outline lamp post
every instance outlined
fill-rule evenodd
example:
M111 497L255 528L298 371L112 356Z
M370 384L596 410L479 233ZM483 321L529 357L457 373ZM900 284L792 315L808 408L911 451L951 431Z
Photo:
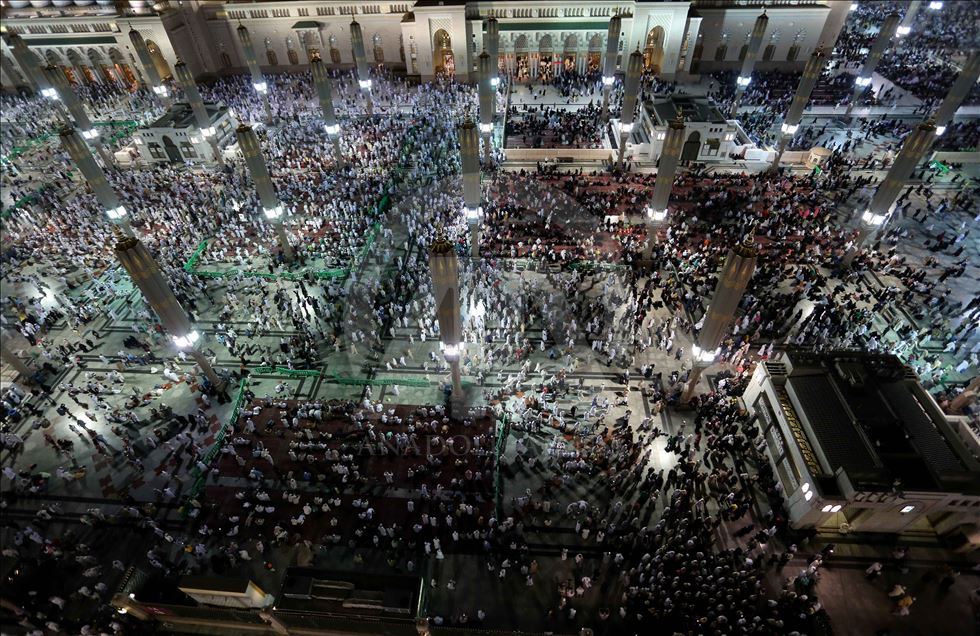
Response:
M175 78L182 88L192 110L199 130L202 136L207 139L212 151L215 160L220 166L224 165L220 147L218 144L216 132L189 67L182 61L178 61L174 67Z
M157 70L143 36L136 29L130 29L129 36L131 42L143 68L144 77L148 80L152 91L157 97L165 109L172 105L172 101L167 88L163 83Z
M82 137L90 143L99 154L107 168L114 167L113 159L101 142L99 134L85 110L81 101L70 85L63 71L56 66L48 65L42 70L45 78L54 92L53 97L63 105L70 115L76 128L80 130Z
M262 97L267 123L271 124L274 121L268 94L268 84L263 75L260 69L253 44L248 30L245 26L240 24L236 31L238 35L247 65L249 69L254 90Z
M728 330L743 295L756 267L758 252L754 243L754 237L751 233L743 242L729 251L715 290L707 309L702 327L692 348L693 365L688 384L681 399L681 403L687 403L691 398L703 371L714 363L720 345Z
M610 19L608 26L606 50L603 69L602 82L603 87L602 116L603 121L608 121L608 104L612 86L614 84L617 65L621 27L621 17L615 16Z
M912 0L909 4L908 8L897 29L896 34L899 37L903 37L907 35L911 32L913 22L919 11L922 4L921 0Z
M885 223L893 211L899 195L915 168L930 148L936 136L936 126L930 119L919 124L916 128L905 140L899 153L884 179L878 187L868 207L862 214L857 236L852 247L848 250L842 262L848 266L853 262L867 238Z
M490 57L491 65L490 69L491 85L495 92L499 84L499 24L495 17L490 17L486 22L486 34L487 39L485 48Z
M775 154L771 169L777 170L781 157L789 141L798 130L805 109L816 83L820 76L825 64L825 55L819 47L811 55L807 63L795 94L781 128L781 134L777 150Z
M458 258L453 247L440 232L430 248L429 260L436 310L436 315L440 330L441 347L445 358L450 365L454 402L462 398L460 359L462 351L462 323L459 290Z
M683 119L679 116L669 123L663 139L663 145L659 161L657 175L651 201L645 212L645 223L648 235L648 241L644 251L644 261L651 257L656 230L666 221L669 200L684 142L685 126Z
M315 84L324 121L324 129L328 136L332 139L336 164L341 167L344 163L339 138L340 127L336 117L332 96L330 80L326 67L319 55L315 55L310 62L311 72Z
M294 254L282 222L283 209L274 188L254 130L246 124L241 124L236 130L239 146L245 159L248 169L256 188L265 218L271 222L277 237L284 259L291 262L294 258Z
M373 116L373 102L371 93L372 81L366 59L363 36L360 25L355 19L350 25L351 42L354 55L359 86L365 97L367 114Z
M37 57L30 49L26 42L18 34L4 31L3 36L6 40L12 51L13 56L20 67L24 70L26 78L34 90L43 94L44 90L51 88L41 72L41 66Z
M943 135L952 120L957 110L970 92L980 76L980 50L974 50L968 59L934 115L934 120L936 124L936 136Z
M463 181L464 215L470 230L471 240L471 254L473 258L479 258L480 224L482 216L479 154L479 140L475 124L468 118L458 129Z
M203 353L197 350L194 345L199 340L199 333L194 330L188 317L170 287L158 264L140 240L131 236L123 236L116 244L114 250L117 257L158 317L162 326L170 335L173 342L179 349L187 351L197 364L213 386L220 387L223 383Z
M133 236L133 231L130 225L127 211L108 182L105 173L95 160L89 148L75 129L71 127L64 127L59 134L60 140L62 145L80 171L102 207L105 213L112 223L118 226L123 234L127 236Z
M899 23L899 17L897 13L891 13L885 19L860 72L855 80L855 85L850 102L845 113L845 117L849 117L858 100L871 83L874 72L884 53L895 34Z
M478 83L479 101L480 133L484 140L484 154L485 160L488 164L492 159L492 143L496 102L496 91L492 84L491 63L491 56L485 51L478 57L479 78Z
M633 129L635 116L635 111L640 80L643 64L643 56L637 48L629 57L624 83L624 95L620 117L620 134L617 166L622 169L624 163L627 141Z
M764 11L756 20L752 29L739 75L736 80L736 91L731 108L731 116L735 118L739 103L746 89L751 82L751 78L765 32L767 28L769 19Z

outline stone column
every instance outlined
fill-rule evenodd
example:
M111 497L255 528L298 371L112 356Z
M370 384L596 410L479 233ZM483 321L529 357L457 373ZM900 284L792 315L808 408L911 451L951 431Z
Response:
M646 210L645 219L648 235L648 240L644 255L644 259L649 259L652 252L655 233L658 227L666 221L669 200L678 165L684 144L685 132L685 125L683 119L679 116L668 124L659 161L657 175L651 201Z
M492 56L485 51L478 57L479 77L478 83L479 101L480 132L484 140L484 157L488 164L492 159L492 143L496 102L496 91L493 86L492 65Z
M177 81L181 86L194 114L197 125L202 137L207 139L211 147L215 162L222 166L224 165L220 147L217 142L216 132L189 67L182 61L178 61L174 67L174 74Z
M261 95L266 116L267 123L273 123L273 117L268 95L268 85L260 69L253 44L248 29L243 25L239 25L237 32L251 77L253 86L257 93Z
M280 247L286 261L292 261L294 257L293 251L282 223L283 208L275 191L255 132L249 125L241 124L236 131L239 145L257 192L265 216L272 224L276 233Z
M20 67L26 79L34 90L43 94L44 90L51 88L41 72L41 65L36 55L32 52L27 44L18 34L6 32L3 35L11 49L14 58Z
M629 57L624 83L624 95L620 119L618 167L623 168L627 141L634 127L635 113L639 84L643 66L643 56L638 48Z
M855 86L845 116L850 116L857 101L871 83L874 72L883 55L895 34L899 23L899 17L897 13L891 13L885 19L860 72L855 80Z
M689 381L681 400L683 404L690 400L702 372L714 362L719 346L727 334L742 297L755 270L758 254L754 242L754 238L751 234L744 242L729 251L715 290L704 317L702 326L698 334L692 351L693 365Z
M827 18L823 26L817 43L823 50L832 52L837 42L845 24L852 4L852 0L829 0L823 4L830 5L830 10L827 15Z
M152 90L157 96L165 109L172 105L172 100L166 87L163 83L154 64L148 48L142 35L136 29L131 29L129 36L131 42L142 66L143 74L150 86Z
M736 80L736 91L731 108L731 116L735 118L741 98L750 82L758 54L769 20L764 11L756 20L750 35L745 57L742 62L740 73Z
M356 20L351 22L350 26L351 40L356 66L358 82L366 101L366 108L368 116L373 115L373 102L371 93L372 81L366 59L362 31L359 24Z
M786 146L798 130L805 109L815 85L821 74L827 60L821 48L819 48L813 52L808 60L796 92L788 110L784 122L781 126L781 134L777 150L771 168L776 170Z
M608 104L612 86L615 80L615 75L617 64L619 45L621 30L621 17L615 16L609 20L605 57L603 67L602 83L603 87L602 116L602 121L608 121Z
M917 127L904 141L898 156L873 196L868 208L862 213L858 235L843 261L846 266L851 264L867 238L885 223L894 209L896 201L915 168L930 148L936 136L936 125L930 120L920 123Z
M909 5L897 29L897 35L900 37L907 35L911 32L914 21L921 7L921 0L912 0Z
M486 44L485 48L491 60L490 74L491 80L491 85L495 91L499 83L499 24L495 17L490 17L486 22Z
M479 140L475 124L468 118L458 129L463 181L464 215L470 230L471 238L471 255L475 258L479 258L480 224L482 216L479 150Z
M43 73L48 83L55 92L57 98L68 112L76 128L81 131L82 137L90 143L100 155L106 167L110 168L114 167L113 158L102 144L97 130L85 110L83 105L61 69L52 65L48 65L43 69Z
M436 316L439 324L441 345L444 355L451 368L454 402L462 397L460 362L462 350L462 322L459 289L458 259L453 247L440 232L430 248L429 260L436 310Z
M144 245L136 237L123 237L117 243L114 250L117 257L158 317L161 325L168 333L178 348L188 351L213 386L220 387L223 383L204 355L194 348L194 343L200 338L198 332L194 330L188 317L170 288L167 280L159 266Z
M970 92L980 76L980 50L974 50L970 55L934 116L934 120L937 127L936 132L937 136L943 134L953 118L957 110Z
M22 381L31 383L34 372L20 357L16 356L9 347L10 338L5 332L0 340L0 359L6 364L10 365L21 377Z
M334 148L335 160L338 166L342 166L344 162L339 140L340 127L337 121L332 96L331 85L325 64L319 56L315 56L310 62L310 66L324 120L324 130L332 140Z
M129 224L128 213L115 192L109 184L103 171L96 161L89 148L75 129L70 127L64 127L59 134L61 143L64 148L80 171L110 220L114 224L118 226L124 235L133 236L133 231Z

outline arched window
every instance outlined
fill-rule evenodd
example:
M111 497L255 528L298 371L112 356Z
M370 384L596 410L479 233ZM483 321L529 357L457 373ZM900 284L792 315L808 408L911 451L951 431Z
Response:
M776 47L774 44L770 44L765 47L763 57L763 61L771 61L774 56Z
M381 64L384 63L384 53L381 36L378 34L374 34L372 39L373 47L373 55L375 63Z
M267 52L267 58L269 65L275 66L278 65L278 61L277 56L274 50L270 49Z
M720 62L724 61L727 54L727 44L722 44L716 49L714 59L716 62Z
M222 68L229 69L232 67L232 62L229 54L223 51L220 55L220 59L222 64Z
M787 55L787 61L797 61L800 51L800 46L794 43L789 49Z
M341 64L341 55L340 50L335 47L331 47L330 52L330 56L332 64Z
M287 53L290 65L299 65L299 59L297 51L293 49L288 49Z
M741 47L739 54L739 58L738 58L740 62L745 60L748 50L748 45L746 44Z

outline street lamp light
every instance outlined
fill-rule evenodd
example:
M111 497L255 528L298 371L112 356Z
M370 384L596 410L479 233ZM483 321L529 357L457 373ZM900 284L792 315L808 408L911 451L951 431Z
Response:
M616 77L612 76L603 76L602 79L602 84L605 86L611 86L614 82Z
M57 90L53 88L45 88L41 90L41 94L48 99L55 101L60 99L58 95Z
M781 126L781 133L788 135L792 135L796 133L799 128L799 124L791 125L784 123Z
M261 82L257 82L253 83L253 86L256 91L261 94L267 94L268 90L267 82L263 81Z
M882 225L888 216L884 214L877 214L873 213L869 210L866 210L862 215L862 221L867 225L876 227Z
M364 90L370 90L372 86L372 79L360 79L359 84L360 88Z
M154 93L161 97L167 97L169 94L167 87L162 85L160 86L154 86L152 89Z
M325 124L324 127L325 132L329 135L338 135L340 130L339 124L332 124L334 125Z
M283 206L279 205L273 208L263 208L264 213L266 218L272 220L279 218L283 213Z
M194 330L184 336L172 336L172 340L177 347L181 349L189 349L195 344L200 337L199 331Z
M943 1L934 0L929 3L928 9L933 10L939 10L943 8Z
M124 206L120 205L118 207L106 210L106 214L110 220L115 220L122 219L126 217L128 213Z

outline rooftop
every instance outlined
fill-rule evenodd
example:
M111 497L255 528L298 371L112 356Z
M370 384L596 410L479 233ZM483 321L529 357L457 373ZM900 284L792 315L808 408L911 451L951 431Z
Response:
M678 114L682 115L685 121L698 122L725 123L726 119L719 109L707 98L701 97L679 95L666 97L647 103L646 107L652 118L656 120L659 125L665 125L676 118Z
M915 379L895 356L845 352L820 354L793 352L787 354L792 368L786 383L786 389L799 413L808 437L834 473L841 468L858 489L888 490L898 479L905 490L980 492L980 465L951 432L944 418Z
M174 104L166 113L146 128L172 128L179 129L196 127L196 121L194 117L193 111L188 103L180 102ZM227 107L219 104L210 103L206 103L205 106L211 122L214 123L220 118L221 114L227 111Z

